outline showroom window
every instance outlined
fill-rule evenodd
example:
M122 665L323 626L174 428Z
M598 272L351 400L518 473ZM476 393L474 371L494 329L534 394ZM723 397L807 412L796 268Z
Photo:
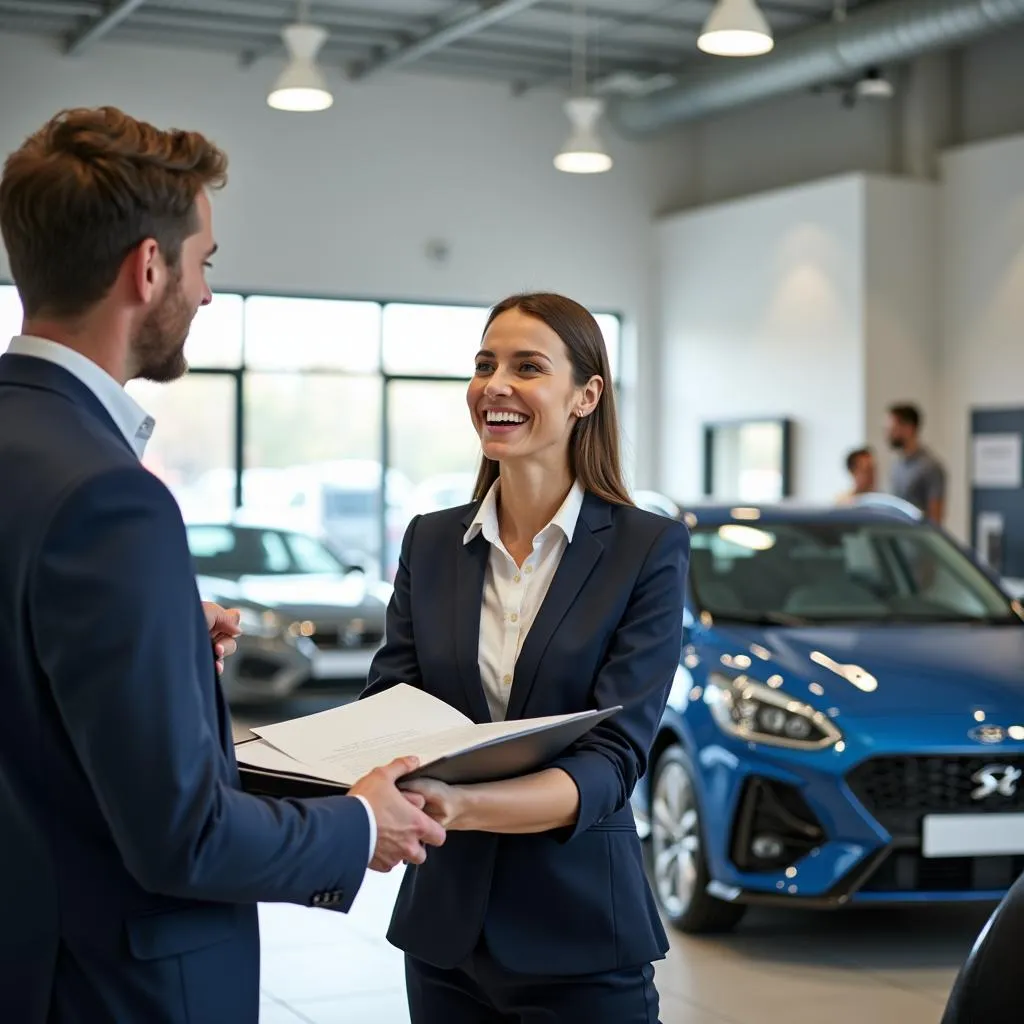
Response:
M0 285L0 338L8 339L20 333L22 321L22 308L15 288L10 285Z
M470 498L478 461L478 443L466 410L465 391L488 312L488 307L397 302L376 302L218 292L211 304L198 310L185 347L191 373L171 386L133 380L127 389L158 421L144 463L172 489L187 521L214 523L236 518L261 525L294 529L328 539L345 561L392 580L405 527L413 515L465 502ZM14 286L0 285L0 337L20 331L21 310ZM596 316L607 342L614 381L619 379L620 321L614 314Z

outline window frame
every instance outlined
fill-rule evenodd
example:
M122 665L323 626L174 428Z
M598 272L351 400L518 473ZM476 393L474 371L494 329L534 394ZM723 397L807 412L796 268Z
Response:
M405 306L482 309L481 303L461 300L419 299L320 293L289 290L240 288L224 283L213 290L214 302L219 295L240 297L242 301L240 361L237 366L189 366L189 375L231 377L234 382L234 464L231 468L235 474L234 505L235 510L242 506L247 410L245 383L249 373L270 376L284 373L317 376L353 377L363 379L375 376L383 385L379 428L380 434L381 489L379 506L378 541L383 560L387 538L387 477L391 464L390 455L389 396L393 382L468 384L473 375L470 367L465 375L390 372L385 366L384 337L385 309L389 306ZM379 307L376 370L371 372L340 369L307 369L289 370L249 366L247 357L245 333L246 310L248 301L255 298L374 304ZM615 358L611 360L616 370L611 386L621 394L622 382L624 319L620 311L602 308L594 310L595 315L614 317L618 323ZM12 281L0 276L0 287L14 286Z

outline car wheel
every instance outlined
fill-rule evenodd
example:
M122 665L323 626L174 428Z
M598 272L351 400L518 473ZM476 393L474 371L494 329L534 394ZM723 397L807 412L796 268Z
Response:
M652 789L651 810L651 832L655 894L661 910L671 924L682 931L694 934L726 931L734 927L744 915L746 906L717 900L706 892L709 875L704 849L702 822L695 788L692 764L681 746L673 745L662 754L656 765Z

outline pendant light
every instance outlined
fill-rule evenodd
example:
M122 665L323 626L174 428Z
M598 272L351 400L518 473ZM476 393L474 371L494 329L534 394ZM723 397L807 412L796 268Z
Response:
M856 82L854 89L858 97L883 100L888 100L894 98L895 90L890 80L884 76L876 66L867 69L862 77Z
M328 88L324 74L317 64L316 57L327 38L328 33L324 28L308 23L308 1L300 0L298 10L298 21L282 29L282 37L290 58L288 65L278 78L267 98L268 105L275 109L292 112L313 112L325 110L333 104L333 96Z
M569 138L554 159L554 166L564 173L586 174L604 173L612 167L613 161L606 151L597 131L597 123L604 111L604 102L600 98L587 95L586 80L586 36L585 13L582 2L577 2L576 9L573 54L573 95L563 106L572 128Z
M774 45L772 31L766 18L755 0L718 0L706 22L697 42L699 49L711 55L741 57L762 55L772 50Z

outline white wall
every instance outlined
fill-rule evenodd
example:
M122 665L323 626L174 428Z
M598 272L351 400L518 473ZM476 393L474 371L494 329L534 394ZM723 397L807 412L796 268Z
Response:
M975 406L1024 406L1024 102L1024 24L948 54L928 57L893 75L899 90L896 101L841 109L834 96L790 95L735 111L682 129L675 189L658 192L662 211L696 208L694 215L731 211L722 221L734 239L699 238L712 261L703 261L697 250L682 255L684 229L671 217L659 233L660 248L671 260L661 276L676 289L664 297L666 374L662 468L666 488L687 482L687 496L699 489L698 471L678 465L681 450L687 463L700 458L699 443L692 429L700 410L721 417L737 403L715 376L724 366L710 344L698 355L697 336L737 339L737 331L752 321L748 299L733 312L724 301L719 280L737 258L749 273L760 272L740 251L740 239L750 236L758 252L764 245L763 197L700 211L700 205L810 182L830 173L867 172L861 261L864 267L863 432L884 454L882 424L885 405L906 397L920 402L926 412L926 437L948 464L950 484L949 526L967 537L969 412ZM694 384L696 409L691 417L671 404L677 366L709 365L708 394ZM821 462L803 468L803 476L830 478L840 442L860 442L847 409L848 429L820 444ZM800 418L820 416L817 396L786 387L782 394ZM700 326L710 309L722 312L721 336ZM751 413L763 411L765 401L741 386ZM680 285L683 270L703 285ZM886 179L885 174L913 175L918 181ZM691 306L695 311L692 328L686 324Z
M844 487L842 453L861 442L864 434L863 311L864 181L856 175L837 179L710 207L666 218L659 227L664 345L662 385L663 430L661 479L666 491L686 502L700 497L702 486L702 429L705 421L733 418L795 416L795 490L800 497L829 501Z
M933 433L942 431L943 411L938 396L941 350L939 300L939 187L931 183L873 177L866 179L864 214L865 321L864 350L866 441L876 448L880 461L880 485L886 486L891 459L884 437L885 412L895 402L912 401L919 404L926 415L926 430Z
M952 150L942 157L942 181L933 183L854 174L666 217L659 228L664 343L662 480L666 489L687 501L701 495L702 423L722 418L790 415L797 420L795 491L800 499L828 500L843 486L842 455L865 440L880 450L884 485L890 460L883 437L885 407L898 400L916 401L925 410L925 439L948 465L950 486L948 526L961 537L968 537L968 421L972 408L1024 406L1024 135Z
M942 289L943 341L942 366L944 413L942 451L948 461L951 480L950 525L965 538L968 530L968 439L970 410L975 407L1019 407L1024 405L1024 135L950 151L943 160L942 224L943 244Z
M657 349L653 329L651 212L674 178L665 168L675 158L671 138L645 147L609 138L616 164L611 174L589 178L559 174L551 162L568 131L558 96L540 92L516 99L502 88L430 77L384 76L358 85L339 82L333 109L311 117L270 111L263 97L278 68L265 62L243 72L230 56L127 46L97 46L79 59L66 59L44 40L0 35L0 153L6 153L62 106L112 103L162 126L184 126L206 132L230 152L232 181L215 203L215 228L221 244L212 281L215 287L278 290L328 295L490 303L517 289L540 288L562 291L589 305L622 313L640 362L626 358L628 392L634 413L625 417L641 483L650 481L656 450L653 416L637 421L635 406L654 410ZM425 244L434 239L446 242L451 257L441 266L425 257ZM10 273L0 252L0 278Z

